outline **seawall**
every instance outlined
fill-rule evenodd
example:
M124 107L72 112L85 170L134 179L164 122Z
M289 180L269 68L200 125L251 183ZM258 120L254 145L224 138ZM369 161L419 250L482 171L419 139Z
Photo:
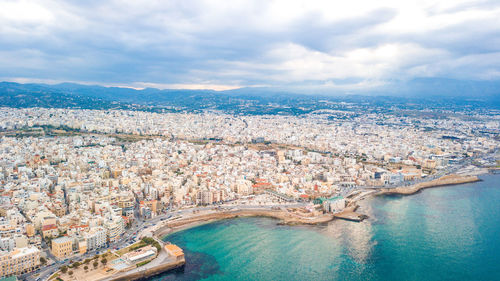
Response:
M375 195L411 195L416 193L423 189L441 186L452 185L467 183L476 182L481 180L476 176L465 176L461 175L451 174L452 175L447 175L431 181L423 182L407 187L388 188L382 189Z

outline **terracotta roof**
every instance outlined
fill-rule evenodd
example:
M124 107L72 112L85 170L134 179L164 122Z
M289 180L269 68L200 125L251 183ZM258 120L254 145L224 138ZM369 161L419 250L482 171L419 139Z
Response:
M46 225L42 227L42 231L53 230L53 229L57 229L57 226L53 224L49 225Z

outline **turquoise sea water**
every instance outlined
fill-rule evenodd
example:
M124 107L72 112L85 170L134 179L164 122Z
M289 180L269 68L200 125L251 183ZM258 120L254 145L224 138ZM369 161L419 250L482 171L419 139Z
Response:
M152 280L500 280L500 175L485 175L482 182L424 190L415 196L379 197L362 201L361 211L369 215L369 219L359 223L335 221L323 226L278 226L276 220L265 218L241 218L215 222L172 234L164 239L181 246L185 250L187 263L184 269L152 278Z

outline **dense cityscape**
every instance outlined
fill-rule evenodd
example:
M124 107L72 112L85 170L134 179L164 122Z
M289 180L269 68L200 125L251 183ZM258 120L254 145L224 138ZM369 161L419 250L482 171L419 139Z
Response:
M193 216L197 212L214 212L213 207L255 206L270 209L294 204L300 208L302 217L315 217L327 213L340 213L347 207L350 195L363 191L403 186L426 181L458 171L478 172L480 167L497 167L498 158L500 119L494 112L477 112L452 114L446 118L434 118L424 111L407 116L379 113L359 114L359 109L354 104L349 111L321 111L299 116L258 115L254 116L237 116L214 112L200 114L184 113L153 113L137 111L58 109L54 108L0 109L1 140L0 144L1 190L1 276L22 275L27 278L46 277L60 269L59 278L68 277L66 265L76 271L79 265L101 253L141 241L160 226L151 223ZM134 255L156 256L156 247L149 246ZM129 267L145 260L125 258L125 254L119 258Z
M473 281L500 280L500 33L500 0L439 1L379 0L330 1L326 0L242 0L232 1L188 0L134 1L0 0L0 281L421 281Z

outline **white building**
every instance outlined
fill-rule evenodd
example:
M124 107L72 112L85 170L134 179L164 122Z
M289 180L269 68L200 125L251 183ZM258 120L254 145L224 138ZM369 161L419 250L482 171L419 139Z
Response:
M106 220L105 219L104 227L106 227L108 240L111 242L117 241L120 237L120 236L124 231L124 221L122 217L120 216L108 216Z
M84 236L87 242L87 251L91 251L102 247L106 244L107 233L105 229L101 227L94 227L87 233Z

